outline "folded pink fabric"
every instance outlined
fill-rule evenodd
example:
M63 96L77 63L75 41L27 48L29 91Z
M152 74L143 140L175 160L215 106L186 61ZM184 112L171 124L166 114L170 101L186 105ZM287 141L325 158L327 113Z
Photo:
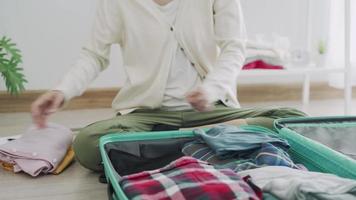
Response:
M5 143L7 144L0 145L0 161L2 161L10 164L14 164L14 172L18 172L22 171L32 176L37 176L41 173L49 173L55 170L65 155L72 142L73 135L70 129L58 124L49 123L46 128L39 129L33 125L18 139Z
M269 64L265 62L262 60L257 60L255 61L254 61L244 65L242 69L244 70L261 69L280 70L284 69L284 67L282 66Z

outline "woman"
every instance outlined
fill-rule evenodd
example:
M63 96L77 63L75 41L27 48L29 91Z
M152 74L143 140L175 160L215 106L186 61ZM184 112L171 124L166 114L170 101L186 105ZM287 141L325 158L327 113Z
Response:
M128 79L112 103L112 107L118 111L118 115L111 119L97 122L88 126L79 132L75 140L73 146L78 161L86 168L97 171L102 170L100 164L101 160L98 148L98 139L103 135L114 132L151 131L162 125L172 129L218 123L242 118L245 123L260 125L272 128L274 119L283 117L304 116L302 112L291 109L240 109L236 94L236 82L237 76L244 62L245 29L240 2L235 0L101 0L99 6L90 41L83 49L80 59L57 87L37 99L32 106L32 113L34 121L40 127L45 126L47 116L62 106L64 102L83 93L85 89L109 63L110 46L117 43L122 47L124 66Z

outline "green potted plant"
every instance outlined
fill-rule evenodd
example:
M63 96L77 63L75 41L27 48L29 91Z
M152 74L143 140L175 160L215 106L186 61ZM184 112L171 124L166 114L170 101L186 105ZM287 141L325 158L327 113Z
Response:
M25 78L23 73L23 69L19 66L22 62L22 58L21 53L19 49L17 49L16 44L12 42L10 38L4 36L0 40L0 73L5 83L8 92L13 95L16 94L16 95L20 93L24 90L24 84L27 82Z
M325 63L327 47L326 42L324 40L320 40L318 44L318 48L317 51L318 49L317 58L317 65L320 67L325 67Z

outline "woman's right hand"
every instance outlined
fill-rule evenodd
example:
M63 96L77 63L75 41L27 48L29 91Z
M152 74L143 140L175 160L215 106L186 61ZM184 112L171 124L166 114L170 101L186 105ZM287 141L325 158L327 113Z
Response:
M47 120L49 115L55 113L63 104L65 99L64 94L60 91L50 91L43 94L34 101L31 106L31 111L33 122L38 126L36 127L42 128L46 127Z

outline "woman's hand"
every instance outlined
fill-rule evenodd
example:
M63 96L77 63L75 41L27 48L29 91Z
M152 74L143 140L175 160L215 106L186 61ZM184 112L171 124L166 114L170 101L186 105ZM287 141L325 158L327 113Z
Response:
M49 115L55 113L63 104L65 98L63 93L59 91L50 91L43 94L34 101L31 106L31 112L33 121L39 128L43 128L46 127L47 120Z
M190 92L186 95L186 100L187 98L188 103L190 103L193 108L201 112L211 110L212 106L210 101L209 103L209 99L207 91L206 92L203 88L199 88Z

